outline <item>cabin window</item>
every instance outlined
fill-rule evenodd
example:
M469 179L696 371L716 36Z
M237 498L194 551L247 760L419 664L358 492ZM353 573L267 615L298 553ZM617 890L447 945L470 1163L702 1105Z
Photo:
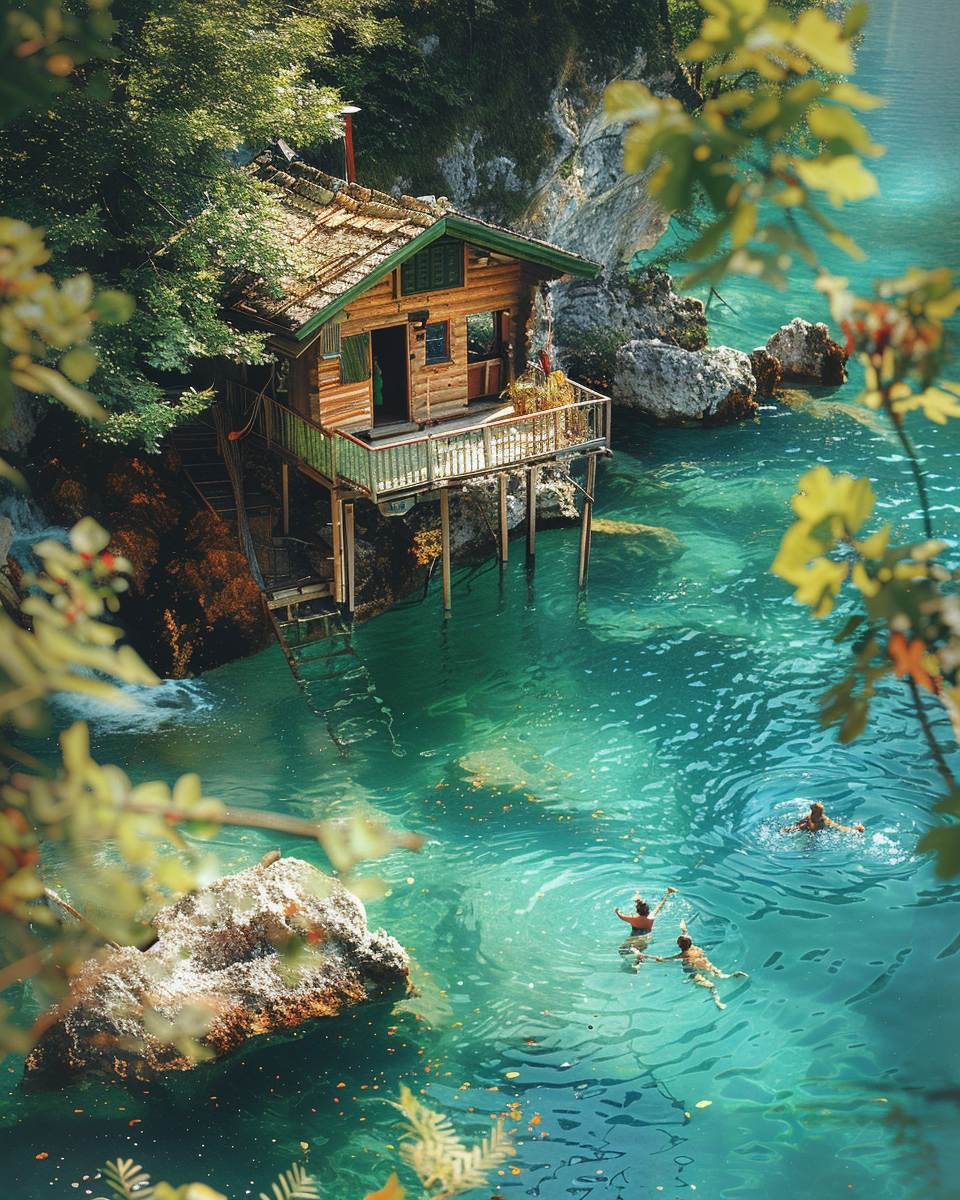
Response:
M495 312L484 312L466 316L468 362L477 362L500 357L502 349L500 331L501 327L500 314Z
M341 350L340 323L331 322L323 326L321 334L321 357L326 359L339 357Z
M407 295L464 286L463 242L440 239L400 266L400 295Z
M425 331L425 360L427 364L449 361L450 357L449 348L449 321L427 323Z
M341 339L340 366L340 384L358 383L369 380L371 376L370 337L367 333Z

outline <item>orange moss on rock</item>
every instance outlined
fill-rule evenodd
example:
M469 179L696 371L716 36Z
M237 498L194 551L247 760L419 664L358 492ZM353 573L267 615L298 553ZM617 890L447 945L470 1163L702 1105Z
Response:
M84 515L94 516L111 534L112 548L132 561L134 572L129 593L122 600L119 619L138 652L163 677L191 676L262 649L273 634L262 600L232 528L204 506L184 476L163 456L149 456L103 445L78 432L65 416L43 426L47 441L39 471L39 498L51 518L70 525Z

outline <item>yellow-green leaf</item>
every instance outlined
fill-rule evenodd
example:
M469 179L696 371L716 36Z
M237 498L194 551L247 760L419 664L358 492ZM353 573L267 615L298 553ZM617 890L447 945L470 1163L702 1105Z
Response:
M844 201L858 201L879 193L879 186L875 176L865 168L856 154L835 156L824 155L811 160L794 157L792 164L797 174L809 189L826 192L829 201L836 208L842 207Z

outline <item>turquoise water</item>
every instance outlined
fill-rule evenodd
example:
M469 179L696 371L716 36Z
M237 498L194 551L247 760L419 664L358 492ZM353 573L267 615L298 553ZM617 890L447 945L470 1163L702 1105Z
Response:
M341 756L299 693L277 648L204 677L144 694L139 712L95 717L96 754L146 778L193 769L226 802L320 816L363 806L429 838L419 855L399 852L378 864L392 891L368 913L409 947L422 981L421 1013L364 1012L286 1044L276 1043L144 1094L108 1084L43 1098L0 1093L0 1158L19 1198L101 1194L89 1177L106 1157L133 1156L158 1178L206 1180L235 1198L257 1193L302 1151L335 1200L358 1200L397 1166L395 1113L380 1101L406 1082L471 1137L517 1101L517 1154L491 1182L507 1197L621 1199L698 1194L725 1200L767 1200L786 1188L795 1200L942 1198L955 1194L960 1053L955 999L960 961L960 886L942 884L914 849L939 788L903 690L884 686L868 733L847 748L817 726L816 698L840 673L830 635L844 617L812 623L768 572L798 475L816 463L870 475L897 538L920 536L918 504L896 442L878 423L861 423L827 401L815 411L765 410L759 422L721 430L653 430L622 416L614 422L616 457L600 469L597 515L670 528L686 551L661 568L630 555L628 540L596 534L587 601L575 597L577 530L542 532L532 576L518 544L503 575L492 565L455 576L453 616L444 622L437 590L360 628L356 641L394 724ZM863 84L894 95L876 128L891 150L882 167L885 195L857 217L863 240L878 256L861 277L898 272L906 262L960 264L956 214L960 102L950 53L957 44L957 7L947 0L923 5L875 3L874 29L861 54ZM653 900L671 884L680 890L656 926L655 952L671 953L680 917L722 970L746 970L750 979L719 980L722 1012L672 964L644 963L637 974L617 952L625 929L612 912L639 888ZM739 313L715 337L747 349L807 305L800 283L788 298L721 289ZM942 530L956 538L960 432L916 424ZM815 798L838 820L865 824L865 836L779 834ZM249 865L274 841L236 831L218 843L225 866ZM289 842L284 848L323 863L318 851Z

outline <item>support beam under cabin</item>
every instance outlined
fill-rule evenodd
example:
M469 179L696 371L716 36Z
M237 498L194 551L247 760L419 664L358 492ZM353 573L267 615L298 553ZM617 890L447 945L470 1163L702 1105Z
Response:
M345 503L343 507L344 511L344 552L346 572L346 601L349 613L353 614L355 610L355 547L354 524L354 503Z
M440 491L442 569L444 611L449 612L452 606L451 587L451 565L449 507L449 497L448 488L442 487Z
M499 547L500 561L505 564L508 559L508 541L509 535L507 519L507 484L506 475L501 472L498 478L499 492Z
M537 466L533 465L527 469L527 553L528 559L533 559L535 555L536 525L536 501L539 470Z
M288 536L290 531L289 526L290 510L289 501L289 469L288 465L284 460L281 464L282 498L282 532L285 537Z
M587 460L587 471L584 503L581 519L578 578L578 588L583 589L586 584L588 574L592 533L592 514L594 498L596 475L596 454L591 454Z
M338 493L335 489L331 494L331 520L333 551L334 586L333 595L334 602L341 605L345 603L346 593L343 548L343 504Z

